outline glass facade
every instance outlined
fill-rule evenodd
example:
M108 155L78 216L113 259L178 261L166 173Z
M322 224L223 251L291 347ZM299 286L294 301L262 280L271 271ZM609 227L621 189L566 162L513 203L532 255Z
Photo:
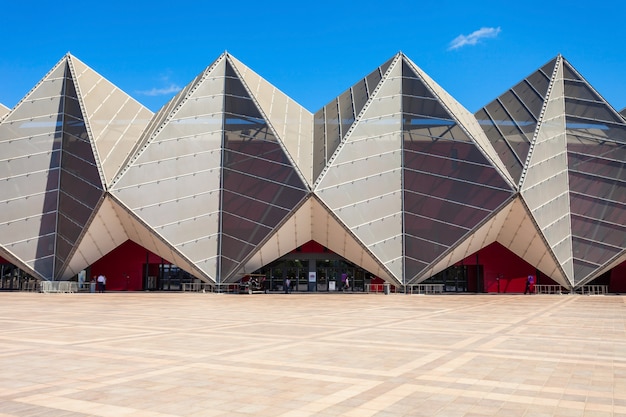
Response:
M626 110L617 113L562 56L557 56L473 115L402 53L394 56L316 112L309 112L226 52L191 81L155 115L71 55L67 55L10 111L0 105L0 192L3 209L0 213L0 252L26 274L49 280L69 279L129 239L168 262L167 286L154 282L150 288L174 289L193 281L236 283L244 274L266 269L272 285L290 274L299 289L328 291L338 275L352 275L355 288L364 288L373 275L399 286L427 281L443 283L450 291L467 290L483 272L462 272L459 261L495 241L517 255L561 285L572 288L588 283L626 260ZM309 240L332 250L334 259L292 259L287 255ZM314 271L316 283L308 281Z

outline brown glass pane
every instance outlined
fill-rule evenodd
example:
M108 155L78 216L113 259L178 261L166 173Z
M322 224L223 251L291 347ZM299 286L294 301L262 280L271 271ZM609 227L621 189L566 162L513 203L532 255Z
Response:
M61 175L60 188L63 192L73 196L84 205L90 208L94 208L97 204L102 194L102 190L83 180L65 171L61 171Z
M626 196L626 184L622 181L587 175L587 174L569 171L569 176L570 190L578 193L618 202L624 202L624 196Z
M570 205L572 213L595 219L601 219L606 222L619 225L626 225L626 207L623 203L607 200L592 196L584 195L573 192L570 195Z
M572 241L574 254L574 258L597 265L601 265L607 262L620 253L624 249L609 246L599 242L590 241L573 236Z
M225 169L223 173L223 188L234 193L245 195L257 200L264 201L290 210L305 196L306 192L302 189L293 188L280 184L268 181L264 181L238 172Z
M446 247L450 247L452 245L464 235L469 232L466 229L453 225L440 222L435 220L414 215L405 211L404 219L405 223L404 225L406 234L433 242Z
M381 73L382 74L384 75L390 66L394 59L394 57L391 58L380 66L379 68Z
M59 212L60 212L72 219L78 224L85 225L89 218L93 212L93 208L85 205L81 200L78 200L79 196L70 195L62 191L59 198Z
M568 152L568 165L570 170L578 171L595 175L621 180L626 184L626 168L624 162L600 158L586 154L580 154L572 152Z
M55 210L54 212L50 212L44 213L41 217L41 222L39 230L39 236L50 234L56 232L56 225L57 215Z
M439 177L423 172L419 173L406 169L404 171L404 179L405 189L419 193L434 196L468 205L482 208L491 211L496 209L512 195L512 191L490 188L480 184L462 182L449 178Z
M403 94L416 97L428 98L435 99L431 92L421 80L419 77L408 64L407 62L403 61L402 64L402 71L403 75L402 84L402 90Z
M513 178L518 181L521 175L522 168L522 164L510 147L508 143L483 108L475 114L475 116L500 158Z
M326 124L326 156L327 160L330 158L339 145L341 139L340 134L339 119L338 108L338 104L336 100L325 106Z
M565 94L566 97L595 101L601 102L602 100L588 85L588 84L584 82L568 80L564 80Z
M408 281L409 281L420 273L422 272L422 270L428 266L428 264L417 260L407 256L406 255L404 259L405 263L405 275Z
M225 257L237 262L240 262L248 255L254 250L254 246L240 240L238 240L226 234L222 233L221 238L221 254Z
M58 226L57 233L73 245L76 242L82 231L83 227L82 227L71 220L60 211L58 221ZM58 252L57 251L57 255L60 256Z
M535 121L535 125L543 107L544 97L537 92L536 89L531 86L526 79L518 84L512 89L517 96L530 112L532 116L531 120ZM524 128L524 124L519 126L527 133L529 129Z
M542 72L549 78L551 78L554 71L555 65L556 65L557 57L556 57L544 65L541 69Z
M626 225L620 224L613 224L604 222L598 219L583 217L572 213L572 235L578 237L591 241L600 242L609 245L619 247L626 248Z
M527 81L532 88L545 100L550 81L550 77L552 76L552 72L546 74L541 71L537 71L526 78Z
M378 85L382 78L381 73L379 68L375 70L366 77L366 79L369 95L371 96ZM383 70L386 71L386 69Z
M568 115L577 117L583 119L591 119L590 123L596 123L596 120L605 121L612 123L623 123L623 119L612 111L606 104L578 100L569 98L565 100L565 113Z
M570 65L565 61L563 61L563 75L565 79L574 80L582 80L580 76L578 76Z
M239 216L270 227L274 227L290 213L289 210L271 205L267 203L254 200L247 197L224 191L222 198L224 207L228 207L228 213Z
M353 123L355 118L352 103L351 91L347 90L342 94L338 98L339 112L339 116L341 128L341 136L344 137Z
M470 230L491 213L486 210L467 206L459 203L437 199L430 196L416 194L412 192L405 191L404 196L404 210L409 213L443 222L450 223Z
M598 266L590 263L583 260L574 258L573 260L574 272L574 282L575 284L579 282L583 279L597 270Z
M222 229L223 233L235 238L246 242L252 245L256 245L271 232L272 229L261 224L236 216L224 211L222 214Z
M102 185L99 173L97 167L92 163L79 158L65 151L62 158L63 170L69 172L78 177L88 182L96 188L98 189L102 189Z
M354 103L355 113L355 117L359 115L366 103L369 97L367 90L367 86L365 80L365 78L357 83L352 87L352 94Z
M220 256L220 277L223 281L224 280L228 278L230 274L234 272L239 264L239 263L229 259L223 256Z
M449 248L437 243L406 234L405 237L405 256L428 265Z

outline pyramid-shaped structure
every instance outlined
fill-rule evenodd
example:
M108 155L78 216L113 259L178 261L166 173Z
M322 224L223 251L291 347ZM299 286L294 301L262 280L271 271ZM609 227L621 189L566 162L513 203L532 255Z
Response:
M622 116L626 117L626 108L625 108L621 110L620 113Z
M266 115L272 113L257 98L241 73L242 65L225 53L201 74L154 117L161 123L152 123L140 141L142 147L115 181L111 193L175 251L198 267L204 279L226 281L237 273L243 263L304 198L308 192L307 181ZM247 71L247 79L260 79Z
M626 199L626 180L624 176L626 160L626 122L589 84L563 57L558 56L542 116L535 133L521 181L521 195L559 263L570 286L579 286L595 278L601 273L624 259L626 243Z
M491 145L472 116L402 54L398 54L390 63L373 93L339 145L319 179L315 190L316 194L398 281L406 283L421 279L429 266L462 240L470 237L473 230L513 196L513 184Z
M82 237L105 195L106 187L105 165L100 159L100 150L88 116L84 111L90 107L82 92L88 89L88 95L94 93L80 82L89 78L96 81L100 89L108 87L107 91L101 93L110 97L127 96L123 93L114 94L111 84L68 53L0 122L0 152L6 159L0 175L8 184L6 191L12 193L0 220L2 231L0 243L24 269L44 279L62 279L68 277L66 271L81 243ZM131 123L114 119L107 122L116 126L97 129L99 137L114 129L124 129L125 139L116 141L118 147L115 152L121 154L124 150L123 142L133 141L128 125L136 126L142 122L134 118ZM144 109L143 119L144 127L152 113ZM96 259L82 261L82 268L86 267ZM135 107L144 108L133 101ZM79 74L74 70L80 68Z
M478 111L475 116L515 182L518 183L541 115L555 67L558 58L554 58L512 88Z

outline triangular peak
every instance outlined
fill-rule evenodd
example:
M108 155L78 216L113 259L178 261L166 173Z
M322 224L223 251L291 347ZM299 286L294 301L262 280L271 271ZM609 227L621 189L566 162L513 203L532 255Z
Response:
M109 81L74 56L68 54L67 58L78 99L84 112L86 127L95 146L95 150L106 184L110 183L129 156L130 152L134 149L143 131L151 120L153 113Z
M397 55L388 60L352 86L315 113L313 124L314 149L313 178L316 179L320 174L336 150L342 140L348 132L362 116L363 111L375 93L388 69L397 57Z
M227 77L237 77L240 81L242 86L246 91L241 93L251 98L258 108L261 118L265 119L270 127L285 149L288 158L292 160L294 166L310 187L312 183L313 146L312 131L313 115L295 101L231 55L227 53Z
M477 112L475 116L500 158L515 181L519 182L528 153L543 110L556 64L559 57L557 56Z
M403 77L407 80L403 88L403 97L409 96L405 90L416 89L424 94L430 93L437 100L429 100L427 96L417 100L408 108L403 104L403 112L407 114L407 110L413 111L413 105L420 109L429 110L421 106L432 103L432 110L434 115L441 114L442 118L435 117L424 119L424 123L441 120L438 131L443 132L454 140L472 141L511 187L515 188L514 182L508 171L474 116L406 56L402 55L403 67ZM415 81L410 81L413 76ZM454 134L455 130L459 133Z

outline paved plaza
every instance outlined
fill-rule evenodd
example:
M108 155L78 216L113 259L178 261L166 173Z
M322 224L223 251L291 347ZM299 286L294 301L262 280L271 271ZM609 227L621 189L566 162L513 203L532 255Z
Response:
M86 294L0 293L0 416L292 416L348 416L352 417L427 416L547 416L626 416L626 298L621 296L537 295L456 295L292 294L228 295L189 293L120 293Z

